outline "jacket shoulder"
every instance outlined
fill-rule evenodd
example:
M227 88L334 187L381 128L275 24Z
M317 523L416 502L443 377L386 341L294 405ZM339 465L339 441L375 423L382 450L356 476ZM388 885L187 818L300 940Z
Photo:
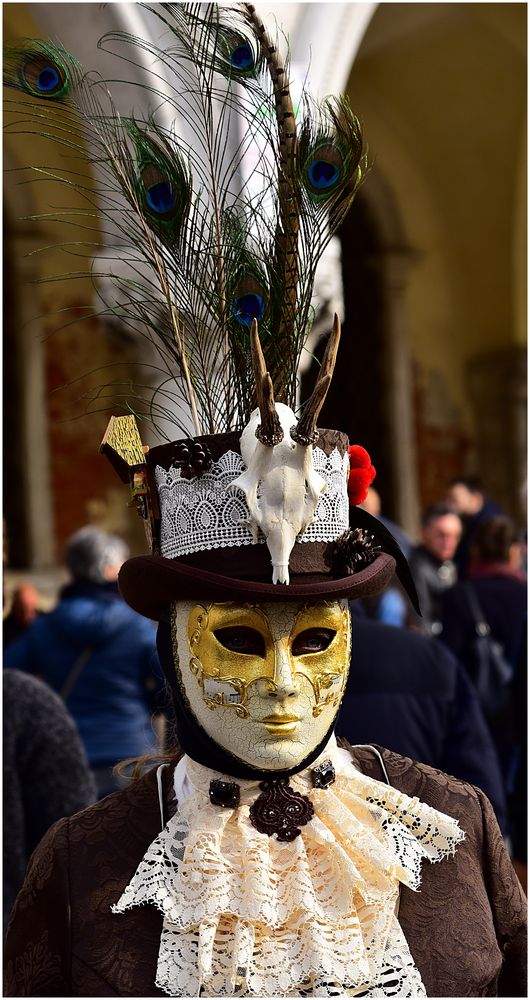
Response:
M8 925L4 949L4 996L68 996L68 973L70 946L70 919L67 869L68 853L68 819L61 819L48 830L31 857L23 886L17 897Z
M466 836L453 855L440 864L423 865L421 891L417 894L406 888L402 889L399 919L429 996L476 996L487 995L526 997L526 901L507 852L489 800L481 790L438 770L377 746L350 747L354 759L363 772L379 780L385 780L381 766L382 762L392 786L457 820ZM428 925L429 935L423 932Z
M69 823L69 835L71 844L80 843L87 835L101 833L102 839L111 834L114 829L124 831L127 823L140 839L156 837L161 827L161 818L158 793L157 776L157 768L154 767L138 780L134 780L125 788L109 795L71 817ZM170 768L165 768L163 782L164 793L169 796L171 786L169 774Z
M373 747L350 747L354 759L363 772L378 780L386 781L381 765L381 759L391 785L411 797L416 797L432 807L458 820L463 829L469 831L470 826L482 828L483 793L473 785L451 776L440 770L374 744Z
M118 916L111 913L111 905L117 901L136 869L147 848L163 826L159 805L157 772L156 767L123 791L117 792L52 827L32 856L25 882L14 908L6 941L6 996L147 996L159 995L153 984L161 929L161 915L153 908ZM165 767L162 781L166 804L170 799L173 768Z

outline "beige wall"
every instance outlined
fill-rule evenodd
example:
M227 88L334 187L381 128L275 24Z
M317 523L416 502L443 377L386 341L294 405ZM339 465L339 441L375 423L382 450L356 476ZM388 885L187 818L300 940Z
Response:
M372 159L393 190L409 244L420 256L411 272L407 294L409 344L419 363L442 373L470 431L473 423L464 375L466 363L478 354L525 339L524 266L524 166L526 5L522 4L381 4L369 26L351 74L348 94L363 119Z
M35 248L49 247L46 251L35 256L35 267L40 278L53 277L61 272L83 270L83 264L61 251L60 246L73 239L71 226L66 220L30 222L23 220L22 216L52 214L52 206L67 204L73 211L86 208L86 201L73 188L69 188L67 198L56 182L20 169L35 165L51 171L68 166L79 175L79 181L91 188L92 184L90 172L84 159L73 155L68 165L66 160L67 152L58 148L56 144L37 132L45 133L50 118L58 115L53 106L43 104L41 119L37 124L23 117L23 104L15 92L4 88L4 147L10 169L4 179L4 207L8 214L11 226L17 233L35 241ZM24 4L3 4L4 44L8 45L13 39L43 37ZM69 278L70 295L77 297L88 295L92 285L87 278ZM62 295L56 286L47 285L37 289L36 298L40 303L50 302ZM83 151L83 138L77 133L75 137ZM98 224L97 217L93 224L97 240ZM25 183L22 191L19 186L21 181Z

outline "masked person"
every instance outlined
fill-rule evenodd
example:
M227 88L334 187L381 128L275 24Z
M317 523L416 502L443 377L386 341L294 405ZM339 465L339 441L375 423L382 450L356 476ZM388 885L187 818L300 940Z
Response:
M477 789L383 749L338 747L332 732L347 676L352 636L347 599L374 591L394 571L394 558L380 552L358 572L345 576L328 575L318 555L322 543L296 542L289 562L314 560L310 573L293 572L289 584L272 584L265 574L228 575L241 549L209 550L210 559L148 555L127 561L120 574L123 594L136 611L159 619L158 651L174 696L180 753L126 789L53 828L36 852L14 914L6 947L7 995L132 996L335 995L338 990L369 996L463 995L466 988L476 995L523 995L522 963L524 900L487 798ZM188 504L168 502L158 529L162 552L173 522L197 504L206 476L217 477L216 461L204 476L187 478ZM268 551L248 546L249 567ZM329 432L321 431L315 451L325 450ZM161 448L147 455L159 467ZM217 500L227 502L221 482Z
M333 733L350 662L351 630L348 601L379 592L396 571L414 599L414 590L404 557L384 526L358 507L375 472L365 451L338 432L316 427L337 354L340 326L336 318L314 391L295 415L296 367L311 320L311 281L322 246L348 208L363 173L359 124L344 102L328 102L319 114L311 105L298 127L276 47L250 4L227 12L217 6L167 5L152 10L171 31L171 44L159 48L141 43L181 84L171 95L188 102L206 77L197 107L221 99L220 127L208 137L223 144L209 160L196 161L200 129L186 153L199 172L222 155L227 108L237 108L255 141L267 138L273 158L260 157L258 174L266 172L267 199L253 195L247 183L233 204L195 194L179 201L188 168L162 127L92 117L97 90L88 104L76 103L100 155L128 201L127 230L140 218L146 251L166 276L171 335L160 344L177 369L175 380L188 400L195 433L149 449L142 445L133 416L112 418L102 444L145 522L152 554L127 560L120 572L120 590L132 609L158 622L158 650L174 702L178 749L134 784L53 828L37 849L13 915L6 945L7 996L323 996L522 995L526 986L522 965L525 905L489 803L481 791L378 747L338 747ZM54 89L62 66L45 62L40 47L12 80ZM137 273L129 307L148 324L152 289L139 293ZM239 105L226 96L235 77L246 95ZM128 145L112 144L113 128Z

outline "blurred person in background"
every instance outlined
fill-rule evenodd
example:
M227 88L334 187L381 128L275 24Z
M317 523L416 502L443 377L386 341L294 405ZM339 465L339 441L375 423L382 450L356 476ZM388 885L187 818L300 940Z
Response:
M496 712L490 713L488 721L498 753L508 796L513 797L514 776L518 760L524 751L521 745L521 728L516 721L518 680L516 676L521 647L525 649L527 620L527 581L520 568L520 546L511 519L498 515L482 521L475 531L470 552L469 579L459 582L444 594L442 639L464 665L472 680L476 680L477 667L476 648L477 631L474 604L478 605L482 619L489 628L492 640L498 644L504 659L512 667L512 681L506 687L505 695ZM469 587L473 593L470 601Z
M412 540L402 527L390 519L381 514L381 500L378 492L373 486L369 486L367 492L366 499L358 505L380 520L383 525L390 531L398 543L405 556L408 558L412 545Z
M39 594L33 585L26 583L16 588L13 594L11 608L3 623L3 642L5 647L25 632L41 612L39 605Z
M462 523L459 516L446 504L435 504L426 509L422 519L420 544L412 549L409 558L409 565L416 585L422 616L417 623L420 630L429 635L439 635L441 631L442 605L442 596L445 590L454 585L457 579L456 565L453 560L462 532Z
M503 513L499 507L486 496L480 478L474 475L466 476L462 475L454 478L449 485L446 500L449 507L462 518L463 526L463 532L454 558L457 568L459 578L464 578L468 573L470 557L470 543L476 529L483 520Z
M365 613L368 618L389 626L403 628L407 626L409 611L406 600L396 575L394 575L389 586L379 594L363 598L360 602Z
M481 788L491 801L503 836L508 831L506 798L497 754L475 691L463 668L449 650L440 643L410 630L397 630L363 617L357 601L350 603L352 618L352 645L351 666L337 725L337 734L346 738L353 744L377 744L409 758L434 767Z
M466 597L467 587L472 587L494 639L501 644L508 659L513 663L521 640L521 634L526 615L527 585L526 578L520 568L520 545L511 520L502 514L486 519L476 528L470 553L469 581L460 581L443 595L443 625L442 638L464 665L471 665L472 649L475 633L472 610Z
M124 540L88 525L75 533L66 544L65 563L73 581L63 588L58 605L52 612L37 619L27 631L6 650L3 665L40 676L63 698L77 725L96 779L99 797L104 796L121 785L120 779L113 776L112 769L122 759L147 753L156 748L151 723L151 711L164 683L156 672L158 667L154 626L131 610L120 597L117 584L118 571L129 553Z
M60 698L43 682L16 670L4 670L3 675L3 898L4 933L15 898L22 885L29 857L47 830L59 819L74 814L96 800L95 783L75 724Z
M380 593L372 597L364 599L362 603L367 616L390 626L405 627L407 620L407 603L398 579L395 575L389 586ZM373 486L369 486L365 500L359 506L378 519L394 537L405 556L408 557L412 544L411 539L401 527L391 520L381 515L381 502L379 494Z

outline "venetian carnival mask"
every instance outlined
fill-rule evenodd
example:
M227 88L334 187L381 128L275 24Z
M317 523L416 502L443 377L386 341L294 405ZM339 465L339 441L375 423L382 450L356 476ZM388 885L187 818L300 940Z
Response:
M179 601L172 604L171 623L174 657L179 684L193 714L203 729L217 744L240 760L256 767L277 770L289 769L302 762L323 739L331 727L340 705L349 667L351 638L350 619L347 600L332 602L306 603L203 603Z

